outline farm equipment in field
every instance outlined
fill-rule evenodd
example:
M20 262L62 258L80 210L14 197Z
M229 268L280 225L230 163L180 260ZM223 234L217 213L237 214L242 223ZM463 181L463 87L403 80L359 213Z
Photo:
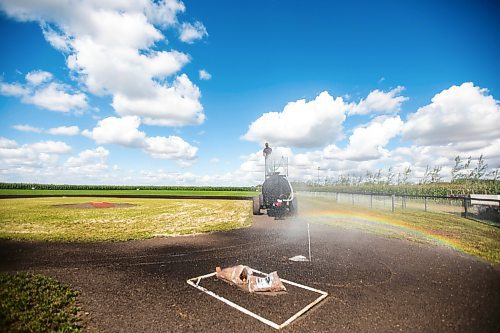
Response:
M264 149L265 165L265 180L262 186L262 193L259 195L258 202L256 197L254 200L254 214L260 214L261 210L266 210L268 216L273 217L276 219L282 219L287 216L297 214L298 208L297 199L288 178L288 158L282 156L279 160L271 157L272 150L271 150L266 143L266 148ZM268 150L266 154L266 149Z

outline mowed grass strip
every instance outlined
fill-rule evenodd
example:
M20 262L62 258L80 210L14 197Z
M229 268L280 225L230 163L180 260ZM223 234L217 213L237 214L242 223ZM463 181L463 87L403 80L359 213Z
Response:
M117 241L137 239L143 239L159 236L181 235L224 230L246 227L252 224L252 202L239 200L155 199L79 198L31 198L27 199L0 199L0 238L27 240L64 241ZM57 205L82 204L88 202L126 203L135 205L128 207L96 208L64 208Z
M447 245L457 250L483 259L493 264L500 264L500 229L492 226L451 214L411 209L398 209L394 213L387 210L371 209L367 207L344 204L339 204L331 199L322 198L300 197L301 216L311 221L338 227L350 229L356 229L389 237L425 243L439 243Z

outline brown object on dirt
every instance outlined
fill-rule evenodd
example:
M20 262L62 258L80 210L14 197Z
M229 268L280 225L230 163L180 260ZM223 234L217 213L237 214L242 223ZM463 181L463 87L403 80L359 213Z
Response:
M216 277L224 281L236 285L250 292L279 292L286 291L285 287L278 276L277 272L273 272L264 277L260 277L253 275L253 271L249 266L239 265L222 269L221 267L216 267Z
M252 273L250 268L246 266L241 265L230 267L222 269L220 266L216 267L216 277L232 284L239 285L243 285L247 284L248 278Z

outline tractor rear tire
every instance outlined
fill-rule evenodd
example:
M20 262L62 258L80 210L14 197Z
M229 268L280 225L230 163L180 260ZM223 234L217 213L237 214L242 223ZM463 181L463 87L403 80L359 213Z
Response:
M259 199L258 197L254 197L252 198L253 204L253 215L261 215L260 208L260 204Z

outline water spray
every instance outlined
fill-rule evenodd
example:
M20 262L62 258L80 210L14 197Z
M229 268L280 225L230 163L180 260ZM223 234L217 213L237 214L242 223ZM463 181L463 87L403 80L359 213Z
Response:
M305 262L309 261L310 262L312 261L311 248L310 226L310 225L311 224L307 223L308 249L308 258L302 255L299 255L289 258L289 260L294 261L298 261Z

